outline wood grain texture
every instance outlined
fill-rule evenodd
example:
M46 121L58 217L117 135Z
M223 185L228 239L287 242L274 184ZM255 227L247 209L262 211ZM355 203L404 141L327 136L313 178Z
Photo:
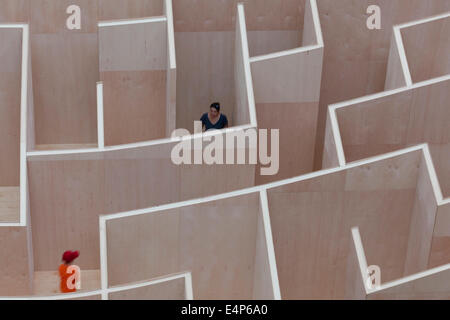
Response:
M0 251L0 270L1 274L0 281L0 296L26 296L31 294L32 282L31 284L32 278L29 272L29 266L31 257L28 255L27 244L27 229L22 227L0 227L0 241L2 245L2 249Z
M404 276L408 276L428 269L429 257L431 253L432 240L438 207L436 198L434 192L425 159L423 155L422 157L419 169L416 193L410 224L410 231L408 245L408 250L406 258Z
M20 169L19 165L20 151L20 119L21 97L21 67L22 45L22 29L0 29L0 67L0 171L0 186L18 186Z
M448 269L428 276L421 278L377 292L368 295L367 300L446 300L450 299L450 269Z
M418 169L421 154L417 151L398 157L326 175L268 190L269 209L271 220L282 298L287 299L342 299L346 296L347 270L349 250L353 250L350 234L351 228L358 226L361 231L369 265L376 264L381 268L384 282L402 277L408 244L409 228L417 182Z
M236 16L236 9L238 1L244 3L247 19L248 30L252 31L259 30L301 30L303 23L303 16L305 8L305 0L245 0L241 1L233 0L228 1L214 0L177 0L173 2L175 30L177 32L234 31Z
M129 19L145 17L158 16L163 15L163 0L129 0L125 1L121 0L98 0L98 4L99 8L98 13L98 19L101 20Z
M115 285L157 277L169 273L177 273L189 269L192 273L194 295L195 299L225 299L252 298L255 250L256 246L256 225L259 206L259 194L252 194L243 196L143 215L107 221L108 261L109 284ZM127 267L117 261L134 261Z
M98 215L107 214L146 208L158 205L213 195L253 186L254 182L254 166L240 165L174 165L171 160L171 152L176 143L158 145L99 153L34 157L28 159L30 195L31 221L33 228L33 242L36 271L44 271L53 270L60 259L60 254L69 247L77 248L83 253L77 261L82 269L99 269L98 224Z
M335 0L318 0L317 2L323 33L325 46L323 72L321 91L315 155L315 169L319 169L322 161L323 146L327 109L330 104L348 100L369 94L383 91L385 83L390 44L393 26L399 24L428 17L450 11L450 2L443 0L424 1L420 0L395 0L391 1L381 0L363 0L359 1L349 0L340 0L337 6ZM365 24L369 15L365 13L369 5L379 5L382 13L382 24L380 30L369 30Z
M108 296L108 300L185 300L185 278L179 278L172 280L163 282L143 287L110 293Z
M385 85L384 89L385 91L399 88L404 87L407 85L405 76L400 58L400 53L394 33L391 39L391 44L390 48L387 68Z
M164 70L148 70L146 71L125 71L103 72L102 79L104 86L104 117L105 145L109 146L162 139L166 136L166 100L167 72Z
M430 144L430 150L444 196L448 195L450 191L448 154L450 150L450 136L447 129L450 122L450 116L446 94L450 89L450 80L437 83L360 103L350 105L337 110L337 115L346 161L353 161L414 145L425 143Z
M447 37L450 33L450 18L445 18L401 29L401 32L407 59L413 83L419 82L446 75L450 73L450 42Z
M433 235L428 267L431 268L437 267L446 264L450 262L450 223L449 219L450 215L450 204L445 204L447 205L440 206L437 210L436 218Z
M257 120L259 129L279 129L280 138L279 143L280 152L279 156L280 170L278 174L271 176L262 176L257 170L256 183L261 184L295 176L313 171L313 157L317 122L322 62L322 48L291 54L271 59L252 62L251 66L256 105Z
M20 194L19 187L0 187L0 223L7 223L14 222L18 223L20 219L20 214L19 210L20 202Z

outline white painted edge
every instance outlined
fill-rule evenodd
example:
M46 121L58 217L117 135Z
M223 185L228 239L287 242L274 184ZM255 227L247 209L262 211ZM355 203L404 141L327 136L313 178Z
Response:
M332 168L313 172L303 175L259 186L252 187L216 195L173 203L166 204L147 208L105 215L100 215L100 219L111 220L140 215L147 214L174 209L191 205L200 204L225 199L237 196L241 196L283 186L290 184L315 178L334 173L340 172L363 165L369 164L403 155L409 153L417 151L423 151L425 144L421 144L415 146L384 154L346 164L345 166Z
M366 283L367 278L366 274L366 270L368 270L367 262L364 250L360 236L359 228L352 228L352 233L353 239L355 246L362 278L367 295L375 293L410 282L430 276L434 275L441 272L446 271L450 269L450 264L448 264L434 268L421 272L392 281L387 282L379 286L372 289L367 288Z
M322 46L318 45L309 45L311 46L300 47L277 52L263 55L255 56L250 58L250 63L269 60L296 54L307 52L318 49L323 48Z
M194 300L193 288L192 279L192 274L189 272L187 272L185 278L185 299L188 300Z
M0 28L6 28L4 29L11 28L23 29L23 28L28 26L28 24L18 23L1 23L0 26Z
M443 204L443 196L439 181L431 155L428 144L424 145L423 155L426 163L426 167L428 172L429 177L431 181L432 186L437 205L439 206Z
M447 13L437 15L422 19L416 20L402 24L397 25L396 27L400 29L406 28L420 24L426 23L441 19L449 18L450 16L450 12L445 12Z
M149 281L141 282L133 283L135 284L122 285L111 287L107 289L108 293L113 293L117 292L130 290L144 287L148 286L162 283L179 279L184 278L184 280L189 273L190 276L190 272L187 273L185 272L177 274L161 277L159 277Z
M144 287L151 286L157 284L175 280L183 278L185 279L185 284L190 284L192 289L191 276L191 272L183 272L185 273L180 273L143 282L140 282L108 288L104 290L103 289L86 292L52 295L54 296L39 296L17 297L0 297L0 300L63 300L88 297L100 295L107 298L101 300L108 300L108 295L111 293L131 290ZM187 292L186 301L189 295L192 296L192 293Z
M344 149L343 150L342 138L340 134L340 131L336 113L336 108L332 106L329 106L329 110L328 110L330 118L330 123L336 148L337 155L339 164L341 167L346 165L346 161Z
M385 91L349 100L337 103L331 104L329 106L335 109L343 108L349 106L362 103L381 98L393 95L407 91L442 82L450 80L450 74L447 75L431 79L413 84L411 87L403 87L395 89Z
M167 19L168 42L169 56L169 65L170 69L176 69L176 54L175 37L174 32L173 11L172 0L165 0L164 6L165 8L165 12Z
M248 43L247 31L245 15L244 7L244 3L238 3L237 7L238 11L238 17L237 17L240 29L241 39L241 45L243 53L243 58L245 79L249 109L250 122L252 126L257 127L256 107L255 102L251 69L250 65L250 61Z
M248 124L250 125L243 125L224 129L220 130L210 130L206 132L193 134L181 137L167 138L135 143L111 146L105 146L103 150L98 148L80 149L62 150L40 151L35 151L27 152L27 157L49 156L58 155L81 154L101 152L107 152L131 149L171 143L184 141L190 139L198 139L204 137L215 136L221 134L228 134L245 130L256 128L255 126Z
M29 61L32 61L29 58L29 28L28 24L24 24L22 30L22 59L21 82L21 112L20 145L20 221L20 226L27 226L27 211L28 207L27 186L27 134L27 120L28 98L28 80Z
M101 215L99 218L99 226L100 248L100 274L101 282L102 296L102 300L107 300L108 298L106 291L104 291L108 289L108 273L107 250L107 240L106 225L106 221Z
M400 279L384 283L378 288L372 290L367 294L370 294L378 292L410 282L420 279L428 277L436 274L442 272L446 271L450 269L450 263L445 265L434 268L418 273L408 276L404 277Z
M97 116L98 146L99 150L103 150L105 146L104 139L104 108L103 87L103 82L97 82Z
M274 298L274 300L281 300L281 294L278 275L276 261L271 225L269 211L268 203L267 194L266 190L260 190L260 200L262 211L262 216L266 241L266 245L269 263L270 273Z
M312 45L285 50L268 54L255 56L251 57L250 60L251 63L256 62L268 60L306 52L312 51L318 49L322 49L324 46L319 14L316 0L309 0L312 13L313 21L316 35L316 39L317 45Z
M310 0L311 7L314 24L315 29L316 33L316 37L317 43L319 47L324 47L324 44L322 30L320 21L320 17L316 0Z
M367 286L367 275L368 267L366 258L365 253L360 235L359 228L355 227L351 229L351 230L353 241L360 270L361 276L361 280L367 296L370 290Z
M21 68L21 90L20 113L20 169L19 204L19 222L7 223L0 223L0 227L23 227L27 225L27 209L28 205L27 196L27 120L28 98L28 82L29 52L29 28L28 24L10 24L0 24L0 28L10 29L22 29L22 45Z
M398 52L400 59L404 77L406 83L406 87L411 87L413 83L406 55L406 51L405 51L403 42L400 30L399 28L394 26L393 28L394 36L397 46Z
M154 17L140 18L133 19L129 19L107 20L98 22L98 28L115 26L130 25L148 23L167 21L167 17L165 16L158 16Z

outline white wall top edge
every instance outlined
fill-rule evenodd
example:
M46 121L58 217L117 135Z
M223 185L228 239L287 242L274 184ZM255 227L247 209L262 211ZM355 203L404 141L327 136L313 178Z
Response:
M24 28L28 26L28 24L8 23L2 23L1 25L0 23L0 28Z
M98 22L98 27L107 27L125 25L129 25L147 23L166 21L167 21L167 17L165 16L158 16L154 17L140 18L132 19L128 19L108 20Z
M410 87L404 87L373 94L353 99L344 101L329 105L330 108L337 109L342 108L353 105L366 102L377 99L393 95L433 84L450 80L450 74L443 76L424 81L415 83Z
M155 279L143 282L138 282L131 284L111 287L107 289L108 293L112 293L117 292L130 290L148 286L157 284L165 282L172 281L177 279L186 278L189 273L190 276L190 272L184 272L182 273L177 274L161 277L159 277Z
M86 292L64 294L60 294L51 296L38 296L16 297L0 297L0 300L62 300L80 298L111 293L130 290L148 286L187 277L191 275L190 272L186 272L178 274L169 276L143 282L135 283L132 284L113 287L103 290L97 290Z
M426 164L427 171L430 178L433 190L437 204L440 205L443 203L443 196L439 181L432 159L428 144L426 144L424 148L424 153L423 153Z
M146 214L178 208L182 207L210 202L229 198L237 196L241 196L274 188L323 176L329 174L340 172L346 170L363 165L369 164L403 155L412 152L419 151L423 151L425 144L415 146L393 152L384 154L355 162L349 163L344 166L322 170L295 177L259 186L247 188L226 193L200 198L173 203L118 213L103 215L99 216L100 221L104 220L105 221Z
M27 114L28 106L28 86L29 78L28 80L29 63L31 59L29 56L30 41L29 40L29 24L22 24L22 43L21 72L21 106L20 112L21 116L20 125L20 201L19 213L20 215L20 225L27 225L27 215L28 209L27 192L28 188L27 173L27 128L28 118Z
M361 280L363 284L366 294L368 294L368 289L366 285L366 280L368 275L367 271L368 271L367 259L366 258L365 253L360 235L359 228L355 227L351 229L352 237L356 252L356 254L358 262L361 275Z
M409 282L430 276L434 275L441 272L446 271L450 269L450 264L445 265L434 268L418 273L396 280L384 283L379 287L369 291L370 294L378 292L393 287L408 283Z
M346 165L346 161L345 154L342 143L342 138L340 134L340 131L338 122L335 108L329 107L329 112L332 130L334 140L336 148L336 150L338 158L339 166L344 166Z
M317 2L316 0L310 0L311 7L314 24L316 35L317 45L320 47L324 47L324 44L322 31L321 26L319 13L318 9Z
M176 50L174 34L173 13L173 11L172 0L165 0L164 4L165 14L167 18L168 43L169 47L169 59L170 69L175 69L176 67Z
M172 138L167 138L135 143L111 146L106 146L102 149L98 148L80 149L61 150L43 151L33 151L27 152L27 156L30 157L62 155L75 154L80 154L102 152L107 152L123 150L132 149L176 142L181 142L182 140L191 139L191 140L196 139L203 137L215 136L215 135L231 133L237 132L254 128L257 128L250 124L223 129L221 130L211 130L207 132L188 135L188 136Z
M450 12L446 12L446 13L422 19L409 22L402 24L401 24L394 26L400 29L402 29L410 27L415 25L422 24L438 20L448 18L450 17Z
M251 63L261 61L267 60L274 59L290 55L298 54L299 53L311 51L313 50L322 48L324 46L316 45L309 45L311 46L300 47L277 52L268 54L251 57L250 60Z
M398 51L401 63L403 73L406 84L406 87L411 87L413 83L406 55L406 50L405 52L402 36L399 28L395 27L393 29L395 41L396 41Z
M268 203L267 194L267 190L260 190L260 200L262 211L262 216L264 228L266 242L266 246L269 263L270 274L271 278L273 292L274 296L274 300L281 300L281 292L279 282L274 246L270 219Z
M253 83L250 62L248 43L247 31L245 15L244 4L239 2L237 6L238 13L238 17L240 29L241 39L241 45L243 53L245 80L246 85L248 102L249 106L249 112L250 122L252 126L257 127L256 107L254 95Z

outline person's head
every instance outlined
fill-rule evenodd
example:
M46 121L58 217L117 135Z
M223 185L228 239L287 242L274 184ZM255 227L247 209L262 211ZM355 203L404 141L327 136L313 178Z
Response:
M72 251L68 250L70 251L65 251L63 254L62 259L65 264L69 264L79 256L79 251Z
M216 117L219 115L220 111L220 103L216 102L212 104L211 103L210 109L210 113L211 117L215 118Z

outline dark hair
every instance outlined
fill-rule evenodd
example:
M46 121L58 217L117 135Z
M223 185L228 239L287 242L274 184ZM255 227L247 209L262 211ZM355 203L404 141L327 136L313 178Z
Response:
M211 104L210 108L214 108L218 111L220 111L220 103L216 102L212 104Z

